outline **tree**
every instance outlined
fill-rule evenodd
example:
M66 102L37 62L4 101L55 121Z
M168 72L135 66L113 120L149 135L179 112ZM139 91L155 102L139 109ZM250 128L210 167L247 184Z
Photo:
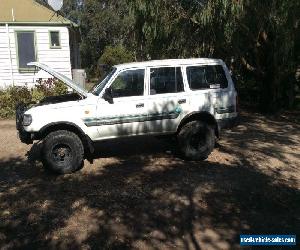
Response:
M80 28L82 37L81 50L83 67L88 68L90 73L97 69L97 63L100 57L103 53L106 46L124 45L128 48L132 47L130 43L132 34L132 20L125 0L102 1L94 0L86 0L82 6L82 10L79 15L80 21Z
M172 1L162 0L150 1L130 0L132 10L135 14L135 23L136 35L140 49L139 53L142 58L189 57L195 56L200 57L206 56L223 58L231 66L234 73L243 76L240 80L247 86L249 81L256 84L250 87L256 88L260 107L264 111L276 110L281 107L292 105L294 96L295 78L295 73L297 65L296 46L296 29L299 25L299 1L294 0L290 1L286 0L281 1L271 0L262 1L256 0L238 0L234 1L224 0L176 0Z
M274 111L281 107L287 107L292 106L294 97L295 79L295 74L297 66L296 61L295 47L296 43L296 27L299 20L299 1L274 1L276 0L261 1L245 1L244 6L243 14L239 21L239 23L230 43L234 44L235 56L252 78L257 82L260 107L264 111Z
M114 65L128 62L132 62L134 59L133 54L124 47L120 45L113 47L112 46L108 46L105 48L103 53L99 60L100 65L101 64L104 64L109 66L113 66Z
M155 0L151 1L143 0L66 0L63 11L67 17L80 24L80 29L82 38L81 47L82 61L89 74L97 74L97 64L106 47L107 49L123 47L132 54L135 60L141 60L171 58L204 57L211 57L222 58L238 77L238 87L244 90L249 99L258 103L262 110L269 111L284 107L292 107L294 98L296 82L295 73L300 64L299 51L300 2L296 0L202 0Z

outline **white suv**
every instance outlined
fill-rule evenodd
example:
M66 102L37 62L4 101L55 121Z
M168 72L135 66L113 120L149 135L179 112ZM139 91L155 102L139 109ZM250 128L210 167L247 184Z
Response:
M77 85L70 79L43 64L35 62L29 64L42 69L62 81L76 92L61 96L47 98L30 108L25 105L18 105L17 110L17 127L21 141L29 144L36 140L43 140L42 155L44 166L58 173L71 173L81 168L84 158L90 159L94 150L93 144L98 141L129 136L148 135L173 135L177 138L180 151L186 159L199 160L207 158L215 146L215 137L219 137L220 129L232 123L237 116L236 103L236 91L228 69L221 59L195 59L161 60L125 64L114 66L105 79L89 92Z

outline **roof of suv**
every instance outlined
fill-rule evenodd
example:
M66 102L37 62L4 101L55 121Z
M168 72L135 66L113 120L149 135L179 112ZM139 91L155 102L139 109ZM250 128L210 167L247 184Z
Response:
M220 59L204 58L193 58L189 59L174 59L156 60L140 62L127 63L123 64L115 65L118 69L132 68L143 67L165 66L179 65L196 64L221 64L224 62Z

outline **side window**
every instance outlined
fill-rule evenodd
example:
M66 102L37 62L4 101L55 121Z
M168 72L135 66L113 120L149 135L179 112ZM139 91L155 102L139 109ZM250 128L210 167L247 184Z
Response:
M183 92L184 90L183 80L182 75L181 68L179 67L164 67L162 68L151 68L150 71L150 93L151 95L168 93L172 93Z
M61 48L60 39L60 32L58 31L51 31L49 32L50 40L50 48L54 49L57 48Z
M205 73L205 67L199 66L192 66L186 68L187 76L188 84L189 82L190 89L194 90L205 89L209 88L209 86L207 83Z
M190 87L192 90L196 90L214 88L227 88L228 86L228 82L224 71L222 66L220 65L215 65L211 66L191 66L186 68L188 82Z
M215 82L220 85L221 88L227 88L228 86L228 81L225 74L223 67L220 65L218 65L214 67L215 69Z
M137 96L142 96L144 93L144 78L145 70L143 69L139 69L135 70L130 70L121 72L114 81L111 86L112 92L114 98L122 97Z

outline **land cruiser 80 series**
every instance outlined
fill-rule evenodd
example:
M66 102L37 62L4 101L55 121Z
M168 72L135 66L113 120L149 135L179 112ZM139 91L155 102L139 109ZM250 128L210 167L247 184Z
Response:
M79 86L70 79L45 65L37 62L29 63L47 72L65 83L74 92L66 95L45 99L39 103L31 106L21 105L17 107L16 123L21 141L30 145L35 140L43 140L42 155L42 160L45 167L58 173L71 173L81 168L84 159L94 152L94 142L110 139L117 139L121 137L145 135L172 135L177 138L178 146L183 157L190 160L202 160L208 157L215 145L215 138L219 137L220 129L227 125L237 117L236 102L236 91L228 69L221 59L187 59L150 61L118 65L114 66L105 78L89 92Z

